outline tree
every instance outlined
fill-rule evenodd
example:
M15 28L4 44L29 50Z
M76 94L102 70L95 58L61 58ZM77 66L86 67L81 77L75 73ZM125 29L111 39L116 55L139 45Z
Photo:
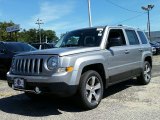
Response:
M36 29L32 29L26 30L24 29L21 33L20 31L19 37L19 41L22 41L30 43L39 43L39 38L40 40L39 35L39 31ZM56 41L58 38L56 35L55 31L49 30L45 30L41 29L41 34L42 42L46 42L46 37L47 39L47 41L50 42Z
M24 30L26 29L22 30L24 31L19 32L18 42L19 41L21 41L31 43L39 41L37 39L37 30L35 29Z
M17 32L17 35L13 34L12 33L12 38L11 38L9 33L6 32L6 29L7 27L15 25L12 21L8 22L0 22L0 41L19 41L31 43L39 43L39 30L35 29L36 28L30 29L28 30L24 29L21 31ZM55 31L51 30L45 30L41 29L41 34L42 42L45 42L47 37L48 42L54 42L59 38L56 35Z
M11 41L12 39L12 41L16 40L16 37L14 33L11 39L9 33L7 33L6 29L7 27L15 25L12 21L9 22L0 22L0 40L3 41Z
M42 42L46 42L45 41L47 37L48 42L55 42L58 38L56 35L55 31L49 30L42 30Z

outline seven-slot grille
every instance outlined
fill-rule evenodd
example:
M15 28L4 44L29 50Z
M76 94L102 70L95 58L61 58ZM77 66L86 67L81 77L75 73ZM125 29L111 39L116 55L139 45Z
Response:
M16 58L14 64L15 62L15 70L13 72L17 74L32 75L38 75L43 72L43 60L44 62L43 58Z

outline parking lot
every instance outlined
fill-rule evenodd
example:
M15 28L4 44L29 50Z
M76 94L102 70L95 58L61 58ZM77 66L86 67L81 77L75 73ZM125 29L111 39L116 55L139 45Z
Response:
M95 120L121 120L125 119L130 120L160 120L160 82L160 56L154 56L153 61L153 70L152 74L153 78L150 84L146 86L141 86L137 84L136 80L130 80L113 86L105 90L104 97L98 108L89 111L85 111L79 108L77 104L78 101L75 101L74 98L63 98L45 97L44 99L37 101L32 101L25 96L22 92L13 91L12 89L7 86L6 80L0 80L0 120L28 120L32 119L37 120L43 119L48 120L59 120L63 119L67 120L71 119L75 119L82 120L80 119Z

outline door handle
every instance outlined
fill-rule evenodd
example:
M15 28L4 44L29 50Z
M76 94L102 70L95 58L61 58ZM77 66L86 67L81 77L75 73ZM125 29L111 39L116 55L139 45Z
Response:
M125 50L125 54L129 54L129 50Z

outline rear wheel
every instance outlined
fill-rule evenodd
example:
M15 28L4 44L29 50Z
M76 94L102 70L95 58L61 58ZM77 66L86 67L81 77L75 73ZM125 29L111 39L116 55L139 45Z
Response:
M81 104L83 108L88 109L92 109L97 107L101 100L103 96L103 84L101 76L95 71L91 70L88 71L82 74L80 81L79 90L78 94L79 92L80 102L83 104Z
M151 69L152 69L150 64L147 60L146 62L145 60L143 70L140 76L138 77L137 78L140 84L145 85L146 85L150 82L151 78Z

